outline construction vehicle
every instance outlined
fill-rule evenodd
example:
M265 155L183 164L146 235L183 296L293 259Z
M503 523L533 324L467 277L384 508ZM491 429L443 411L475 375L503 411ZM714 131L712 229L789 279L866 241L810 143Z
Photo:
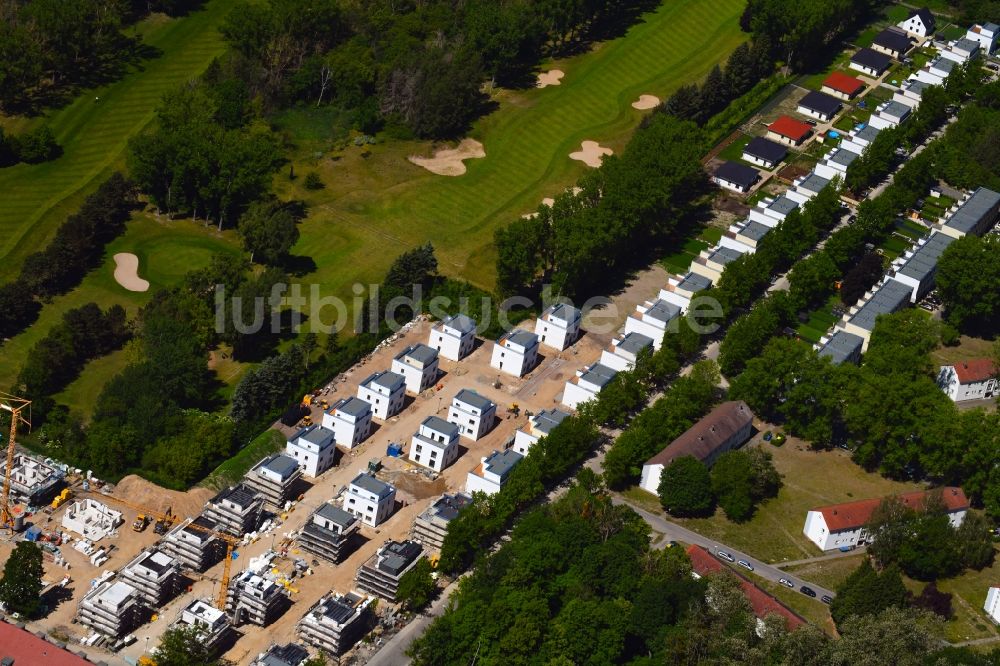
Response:
M26 425L30 430L30 409L31 401L4 393L0 391L0 410L8 412L10 416L10 425L3 485L0 497L0 528L8 528L12 533L15 525L14 517L9 506L10 483L15 451L17 430L20 425ZM27 409L29 417L23 416Z
M142 532L147 527L149 520L144 514L139 514L134 522L133 521L132 527L133 531L138 532Z
M300 422L300 426L305 427L312 425L312 419L310 414L306 414Z
M63 504L67 502L72 496L72 491L68 488L66 488L61 491L61 493L52 499L51 506L52 509L57 509Z
M304 407L308 407L312 405L313 397L310 393L303 396L301 403Z
M185 528L209 534L223 541L226 545L226 551L223 563L223 572L215 605L221 611L225 612L226 601L231 572L231 566L235 547L240 543L240 539L229 534L215 530L190 522ZM109 500L113 502L140 512L145 517L151 516L157 519L158 525L162 522L165 526L164 532L176 523L182 522L182 517L172 514L169 507L166 512L155 511L115 496L103 493L96 493L93 498L103 502Z

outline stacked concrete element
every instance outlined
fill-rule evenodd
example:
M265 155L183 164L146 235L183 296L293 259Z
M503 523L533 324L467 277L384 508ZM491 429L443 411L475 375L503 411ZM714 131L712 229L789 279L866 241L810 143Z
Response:
M256 530L260 523L263 499L257 492L241 483L221 491L206 504L204 516L217 523L217 529L222 532L226 532L238 537Z
M295 643L290 643L283 645L273 645L265 652L260 654L251 666L302 666L305 662L309 660L309 654L307 650L301 646Z
M16 502L37 506L48 503L61 487L65 476L63 472L57 468L28 455L16 453L11 466L10 483L10 496ZM0 475L6 474L6 459L2 458L0 462Z
M296 486L302 475L302 471L296 460L284 454L274 454L261 459L244 477L244 485L259 494L266 504L274 509L279 510L283 509L286 503L295 496Z
M218 655L233 637L231 625L225 613L217 609L204 599L196 599L183 609L170 628L176 628L197 627L200 632L200 641L212 655Z
M344 500L344 509L370 527L376 527L387 519L392 513L395 507L395 501L396 489L391 485L382 481L367 473L361 473L356 476L348 486Z
M284 588L276 582L251 570L244 570L232 578L227 593L226 610L230 613L235 627L247 623L263 626L268 626L286 610L289 604L289 600Z
M181 565L195 571L202 572L220 560L225 550L223 541L207 532L190 527L191 524L210 530L216 530L218 526L214 522L204 516L199 516L194 519L188 519L177 525L166 534L161 542L160 547L165 553L179 561Z
M405 573L414 567L424 554L423 548L418 543L411 541L398 542L389 540L381 548L358 569L356 580L358 589L391 601L395 601L400 579Z
M324 429L333 432L335 443L348 449L352 449L362 443L369 435L371 431L372 415L371 405L357 397L341 398L328 408L323 416L322 425Z
M351 543L359 528L359 521L355 516L340 508L328 503L324 502L315 511L302 529L298 537L298 543L301 549L335 564L342 560L350 549Z
M404 377L406 390L411 393L418 394L434 385L438 377L439 367L438 351L424 344L409 345L397 355L392 362L391 371Z
M97 632L115 638L125 635L137 626L140 620L141 598L136 589L123 581L107 580L91 589L80 603L76 620Z
M446 494L439 498L418 516L411 529L411 539L423 545L425 549L440 551L447 532L448 524L457 517L460 511L470 505L472 501L471 495L464 493Z
M121 512L111 509L107 505L92 499L86 498L75 501L68 506L62 518L62 527L78 534L91 541L98 541L112 534L123 521Z
M372 622L373 615L369 607L374 599L353 594L342 595L332 592L325 596L304 615L297 626L299 634L306 643L334 655L339 655L351 648L366 632Z
M496 405L490 400L470 389L462 389L453 399L449 409L447 421L459 427L461 436L474 440L478 440L492 429L496 415Z
M142 552L128 564L120 570L119 575L122 580L132 586L137 592L143 604L150 608L158 608L173 598L179 589L180 577L180 565L178 561L156 547Z
M412 438L409 459L418 464L439 472L454 463L459 454L459 427L434 415L425 418Z

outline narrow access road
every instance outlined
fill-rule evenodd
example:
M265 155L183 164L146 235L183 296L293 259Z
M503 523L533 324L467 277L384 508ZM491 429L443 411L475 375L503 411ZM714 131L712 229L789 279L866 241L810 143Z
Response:
M421 635L434 619L442 615L446 609L450 596L457 589L461 576L445 588L426 611L417 616L406 625L383 645L367 662L367 666L398 666L410 663L410 659L405 653L414 639Z
M716 556L720 550L727 552L736 560L744 560L753 566L753 572L741 571L741 573L754 575L776 583L783 578L791 581L796 592L803 584L816 591L818 603L820 596L827 595L833 599L835 592L785 572L775 566L765 563L723 543L706 537L636 506L618 495L612 495L612 502L617 505L627 505L637 513L656 531L664 534L668 539L701 546ZM667 540L657 547L664 548Z

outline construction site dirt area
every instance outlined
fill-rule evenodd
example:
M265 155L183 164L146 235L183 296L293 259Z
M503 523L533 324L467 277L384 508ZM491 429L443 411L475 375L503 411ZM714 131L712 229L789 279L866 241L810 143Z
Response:
M402 411L386 420L375 419L371 434L352 450L339 449L337 464L317 478L305 477L313 485L286 511L271 517L271 526L255 533L234 549L230 575L236 577L253 559L275 551L269 570L288 577L284 588L292 603L270 626L244 625L236 628L237 639L223 656L239 664L249 664L273 644L298 640L295 627L310 608L331 591L346 593L354 590L357 571L388 540L407 540L415 519L441 494L465 490L467 475L491 452L504 450L532 413L558 407L566 381L598 358L611 337L586 334L563 352L541 346L537 365L521 378L501 373L490 364L494 342L477 339L473 351L460 362L439 358L440 374L433 387L418 395L407 395ZM83 492L81 479L70 484L75 498L91 497L122 513L122 525L94 547L105 547L109 560L95 567L84 553L65 543L58 547L68 568L56 564L53 552L45 551L46 580L55 583L70 577L48 615L30 626L75 646L92 631L74 620L82 598L104 571L117 571L161 538L149 527L138 533L131 528L141 506L163 514L169 509L178 520L199 515L214 492L203 487L183 492L167 490L138 477L125 477L110 494L129 503L123 506L100 492ZM377 469L375 476L397 488L394 514L376 527L361 525L355 548L336 566L300 550L294 538L321 504L338 499L359 472ZM412 438L422 421L433 414L445 418L453 398L462 389L471 389L497 404L495 425L477 441L461 436L457 461L437 473L407 460ZM214 605L224 573L221 561L202 573L184 571L187 581L177 596L156 610L152 619L131 632L129 643L115 655L89 647L109 664L134 663L157 648L160 636L192 601L201 597ZM394 358L407 346L428 342L431 323L421 318L381 344L371 355L321 388L311 408L312 423L322 423L322 401L332 405L337 399L357 396L359 384L374 372L388 370ZM28 518L45 531L60 532L63 507ZM362 662L377 648L363 642L352 649ZM395 458L386 453L390 443L402 444L403 454ZM0 558L10 552L13 541L0 541ZM288 439L299 429L275 425ZM533 331L534 319L521 325Z

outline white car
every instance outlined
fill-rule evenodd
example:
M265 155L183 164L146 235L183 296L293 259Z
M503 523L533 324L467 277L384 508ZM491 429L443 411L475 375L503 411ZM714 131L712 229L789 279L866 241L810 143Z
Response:
M729 562L734 562L735 558L732 555L725 551L720 550L716 552L718 557L725 560Z
M748 570L749 571L754 571L754 568L748 561L744 560L740 560L736 563L740 566Z
M779 583L789 588L795 589L794 588L794 584L789 580L785 578L780 578Z

